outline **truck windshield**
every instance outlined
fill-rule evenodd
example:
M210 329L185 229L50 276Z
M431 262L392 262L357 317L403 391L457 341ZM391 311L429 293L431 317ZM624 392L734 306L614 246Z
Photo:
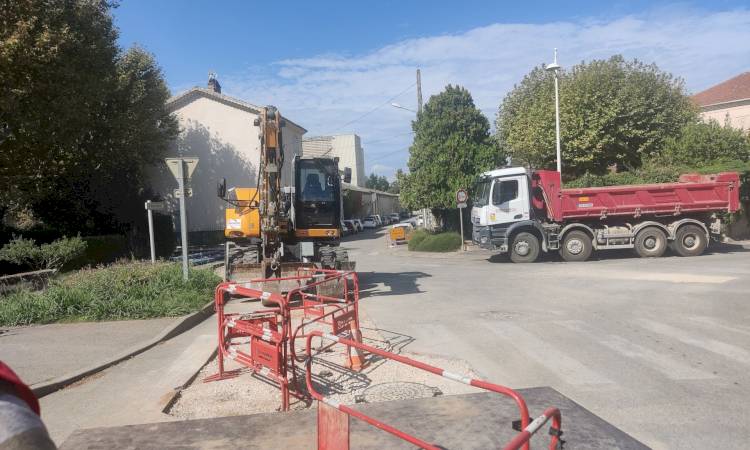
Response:
M299 181L301 185L301 189L299 189L299 199L304 202L322 202L334 201L335 195L335 185L336 179L333 170L328 170L329 168L322 164L316 164L316 161L303 161L300 162Z
M477 183L474 190L475 194L473 201L473 205L479 207L486 206L489 202L490 189L492 180L488 178L481 178Z

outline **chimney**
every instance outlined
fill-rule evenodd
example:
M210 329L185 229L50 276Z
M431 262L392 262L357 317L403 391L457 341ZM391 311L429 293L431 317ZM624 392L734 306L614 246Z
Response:
M221 86L216 77L216 74L212 72L209 73L208 85L208 89L219 94L221 93Z

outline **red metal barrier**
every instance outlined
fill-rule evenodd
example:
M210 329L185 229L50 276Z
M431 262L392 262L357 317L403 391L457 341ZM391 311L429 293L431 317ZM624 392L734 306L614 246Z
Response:
M347 416L352 416L421 448L432 450L438 450L442 447L427 442L368 416L361 412L333 400L325 398L315 390L312 381L312 361L311 344L313 337L317 336L325 340L356 348L389 359L462 383L504 395L513 399L519 409L522 432L503 448L507 450L520 448L529 449L529 440L552 416L553 422L552 436L549 447L550 450L556 449L562 433L560 412L555 408L550 408L540 417L530 423L528 408L522 396L510 388L480 380L468 378L421 362L358 342L315 330L307 335L306 344L306 385L311 396L319 402L318 415L318 449L326 449L349 450L348 421L334 411L339 411ZM331 408L321 407L321 403Z
M215 307L218 325L218 373L204 379L205 383L235 377L240 370L226 371L224 366L225 358L232 359L279 386L281 393L281 410L289 410L290 394L306 402L310 398L299 390L295 370L295 339L304 338L304 327L314 323L321 323L329 327L333 335L346 334L359 340L358 296L358 277L355 272L303 268L298 270L297 276L267 279L258 279L243 283L225 282L218 285L215 292ZM278 306L247 313L226 313L225 306L231 294L252 299L263 299ZM297 282L298 287L292 289L284 295L264 290L264 284L282 282ZM309 322L304 322L292 332L292 312L301 309L304 317L314 317ZM296 302L302 305L293 306ZM319 293L325 290L326 294Z

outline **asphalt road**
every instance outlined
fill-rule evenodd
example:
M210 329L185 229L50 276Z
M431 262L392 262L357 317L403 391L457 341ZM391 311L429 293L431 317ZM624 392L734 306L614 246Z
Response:
M363 310L379 328L413 337L408 351L463 359L487 380L519 388L549 385L653 448L746 448L750 417L750 245L720 245L708 254L693 258L667 257L643 260L623 251L583 263L568 263L552 257L531 265L516 264L482 251L444 255L410 253L404 248L387 248L383 230L348 237L345 244L356 263L364 293Z

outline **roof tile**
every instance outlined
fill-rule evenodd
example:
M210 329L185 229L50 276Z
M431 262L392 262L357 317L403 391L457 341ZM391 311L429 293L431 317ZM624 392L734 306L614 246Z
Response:
M698 105L703 107L715 104L741 100L750 98L750 72L745 72L710 88L696 94L691 97Z

